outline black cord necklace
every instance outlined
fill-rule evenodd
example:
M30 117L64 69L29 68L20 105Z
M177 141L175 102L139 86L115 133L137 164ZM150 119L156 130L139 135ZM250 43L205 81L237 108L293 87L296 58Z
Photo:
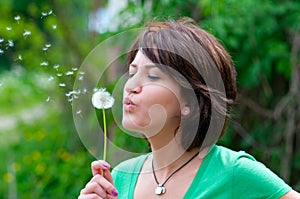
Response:
M193 156L186 162L173 172L171 173L163 183L159 183L156 176L154 168L153 159L152 160L152 170L154 178L157 184L157 186L155 190L155 194L160 195L165 193L166 191L166 187L165 189L164 185L174 174L180 170L195 158L199 153L198 151L194 156Z

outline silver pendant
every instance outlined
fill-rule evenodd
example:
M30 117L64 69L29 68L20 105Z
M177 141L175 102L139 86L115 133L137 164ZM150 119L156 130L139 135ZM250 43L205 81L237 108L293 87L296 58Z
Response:
M155 194L158 195L164 194L166 191L165 187L162 186L164 185L159 184L158 185L155 190Z

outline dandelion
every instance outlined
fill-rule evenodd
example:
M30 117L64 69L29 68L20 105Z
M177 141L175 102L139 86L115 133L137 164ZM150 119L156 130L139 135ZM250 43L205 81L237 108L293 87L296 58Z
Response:
M27 30L24 30L23 36L26 38L30 35L31 35L31 31Z
M115 100L114 99L109 92L106 91L106 89L102 88L98 89L96 89L92 97L92 103L94 107L98 109L102 109L103 121L103 125L104 131L103 129L104 135L104 141L103 160L106 160L107 136L106 124L106 120L105 109L108 109L112 107L114 103Z

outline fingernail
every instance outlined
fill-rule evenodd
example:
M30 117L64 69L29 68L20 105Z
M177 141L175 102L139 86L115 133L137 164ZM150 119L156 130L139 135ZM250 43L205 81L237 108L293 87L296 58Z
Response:
M110 165L108 163L104 163L103 166L107 168L110 168Z
M118 194L117 190L113 189L112 192L113 196L118 196Z

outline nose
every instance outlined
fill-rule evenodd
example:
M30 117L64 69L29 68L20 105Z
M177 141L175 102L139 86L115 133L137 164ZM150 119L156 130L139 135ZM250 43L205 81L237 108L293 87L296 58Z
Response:
M129 94L136 94L141 93L142 89L142 82L137 79L139 78L135 78L133 77L129 79L128 79L124 87L124 90Z

